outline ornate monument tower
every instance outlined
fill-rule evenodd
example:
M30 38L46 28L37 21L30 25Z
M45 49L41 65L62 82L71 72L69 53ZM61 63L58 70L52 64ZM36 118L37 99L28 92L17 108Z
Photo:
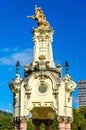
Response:
M17 71L15 79L11 80L10 87L12 91L14 96L13 97L14 102L13 105L13 119L15 123L15 130L27 130L27 125L28 115L31 111L32 115L32 120L34 124L34 129L36 130L40 130L40 125L43 121L44 124L45 122L46 130L51 130L51 126L53 122L54 116L56 113L58 124L59 130L71 130L71 125L70 125L73 119L72 114L72 93L75 89L76 85L68 73L68 65L66 61L66 73L65 77L62 78L62 68L60 64L58 64L56 68L53 59L52 47L53 35L53 30L50 26L43 12L40 8L36 6L35 9L35 15L33 16L28 16L26 17L31 18L37 21L38 25L38 26L35 30L33 27L32 32L33 36L34 48L33 60L30 67L27 63L24 69L24 78L20 78L20 76L18 72L19 64L18 62L16 66L17 67Z

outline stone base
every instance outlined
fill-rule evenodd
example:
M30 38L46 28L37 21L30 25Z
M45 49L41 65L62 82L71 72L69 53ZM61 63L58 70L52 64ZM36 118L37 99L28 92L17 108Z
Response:
M20 124L18 123L16 124L15 125L15 130L19 130L20 128Z
M70 123L59 123L59 130L71 130L71 126Z
M27 130L27 123L23 122L15 124L15 130Z
M66 123L65 126L65 130L71 130L71 127L70 123Z
M27 125L24 121L23 123L20 123L20 130L27 130Z
M65 130L65 123L59 123L58 126L59 124L58 128L59 126L59 130Z

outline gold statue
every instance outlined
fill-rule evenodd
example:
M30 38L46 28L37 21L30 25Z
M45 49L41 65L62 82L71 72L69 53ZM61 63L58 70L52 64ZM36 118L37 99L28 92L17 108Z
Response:
M47 20L46 19L46 18L42 10L40 10L42 9L36 6L35 7L35 15L31 16L27 16L27 18L31 18L35 20L37 20L38 25L39 27L37 28L42 29L50 29L50 26Z

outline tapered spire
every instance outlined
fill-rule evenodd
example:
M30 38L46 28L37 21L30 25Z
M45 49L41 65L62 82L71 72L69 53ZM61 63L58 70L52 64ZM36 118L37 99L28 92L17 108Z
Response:
M32 66L37 68L39 66L40 69L40 64L44 64L43 65L48 63L48 68L52 68L55 67L53 59L52 45L53 37L53 32L54 32L52 28L51 28L49 23L46 19L46 17L44 13L43 12L40 7L35 6L35 15L29 16L27 16L27 18L31 18L37 21L38 25L38 27L37 28L32 30L33 38L34 46L34 50L33 59Z

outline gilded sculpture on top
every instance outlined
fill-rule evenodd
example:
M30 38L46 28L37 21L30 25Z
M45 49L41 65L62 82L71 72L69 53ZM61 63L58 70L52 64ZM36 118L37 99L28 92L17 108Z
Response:
M38 28L41 29L50 29L50 26L47 20L46 19L46 18L42 10L40 10L42 9L36 6L35 7L35 15L31 16L27 16L27 18L31 18L37 21L38 25Z

